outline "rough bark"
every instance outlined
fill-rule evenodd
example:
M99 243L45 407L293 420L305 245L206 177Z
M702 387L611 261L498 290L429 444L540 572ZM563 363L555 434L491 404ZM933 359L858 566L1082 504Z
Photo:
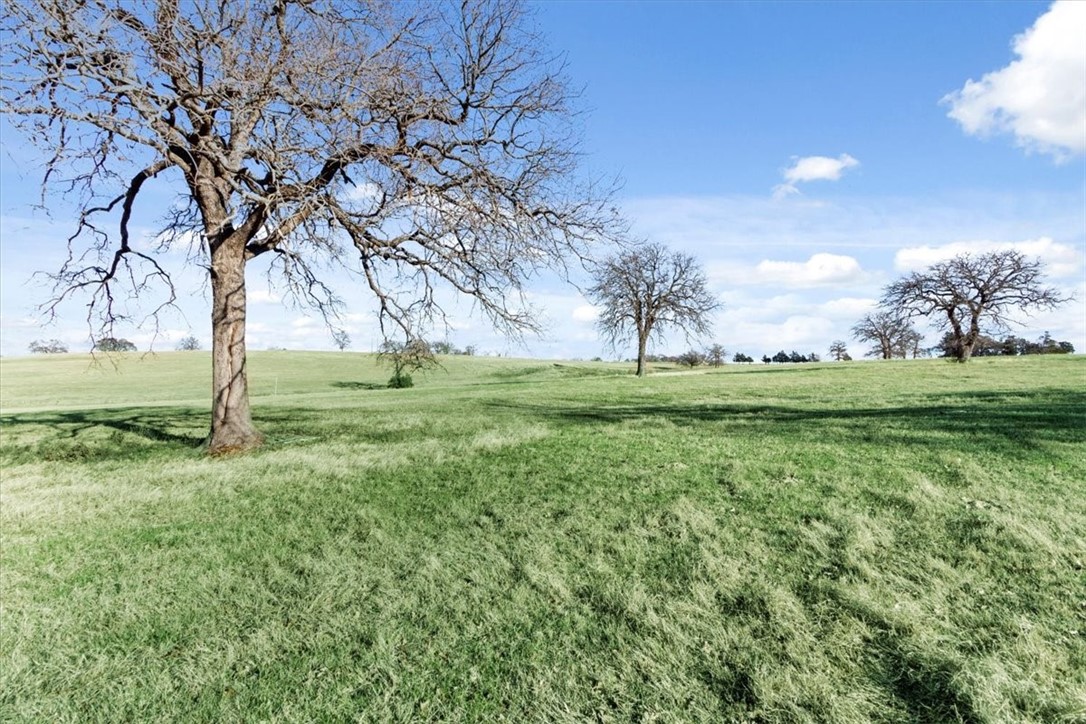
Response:
M647 336L640 336L638 342L638 350L636 376L643 377L647 374L646 364L647 344Z
M449 295L468 296L496 328L513 336L541 330L524 284L543 268L565 275L609 242L623 242L624 228L607 187L579 175L573 99L560 62L547 53L534 31L529 9L516 0L414 3L330 0L145 0L11 0L4 5L5 62L0 70L0 110L46 154L43 189L58 189L78 205L79 219L46 311L51 314L76 293L90 296L87 317L96 337L112 336L113 322L125 318L119 293L135 297L145 309L160 282L168 292L148 317L154 321L176 298L169 272L159 264L158 252L181 246L190 262L211 269L214 400L209 449L216 453L259 445L249 410L245 369L245 269L248 262L266 253L278 287L319 311L332 327L342 306L322 271L341 267L372 295L384 335L389 326L410 341L448 322L442 304ZM142 187L154 178L184 177L153 249L129 243L128 224ZM110 229L119 212L119 233Z
M222 243L212 251L211 277L212 295L212 322L213 398L212 421L207 447L210 454L223 454L250 449L260 445L264 438L255 428L251 416L247 383L245 333L246 315L245 267L243 263L244 247L242 243Z

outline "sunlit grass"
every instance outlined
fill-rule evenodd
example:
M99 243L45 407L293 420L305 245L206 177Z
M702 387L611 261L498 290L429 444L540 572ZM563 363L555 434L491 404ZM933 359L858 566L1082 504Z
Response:
M255 454L211 461L198 451L207 420L208 356L199 353L167 354L88 371L86 357L1 361L3 479L0 644L0 719L18 721L430 721L1082 721L1086 708L1086 361L1076 358L976 360L963 367L938 361L748 367L634 379L622 365L452 358L409 390L381 389L389 374L365 355L267 352L251 359L255 416L270 443Z

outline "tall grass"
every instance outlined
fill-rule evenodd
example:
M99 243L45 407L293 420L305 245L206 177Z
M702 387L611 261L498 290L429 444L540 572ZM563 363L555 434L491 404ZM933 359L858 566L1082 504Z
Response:
M133 357L95 371L80 357L2 361L2 549L0 553L0 719L14 721L882 721L1045 722L1086 720L1086 361L1079 358L981 359L962 367L937 361L752 367L634 379L623 366L454 357L411 390L380 389L389 374L366 355L268 352L251 358L255 414L270 443L255 454L209 461L198 450L207 422L208 358L199 352Z

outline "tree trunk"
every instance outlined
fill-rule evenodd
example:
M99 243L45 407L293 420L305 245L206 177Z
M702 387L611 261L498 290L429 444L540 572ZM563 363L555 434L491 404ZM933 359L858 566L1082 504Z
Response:
M638 344L638 351L636 375L639 377L645 376L647 372L646 367L647 336L643 336L639 335Z
M975 313L971 316L969 332L963 340L961 347L961 354L958 361L965 362L970 359L981 336L978 315Z
M972 344L970 344L967 351L966 339L962 329L960 321L951 313L947 312L950 323L953 336L954 347L953 351L955 360L960 363L967 362L972 353Z
M239 240L228 239L213 247L211 256L213 396L212 425L208 441L208 452L213 455L245 450L259 446L264 438L254 427L251 416L247 386L245 332L246 309L244 244Z

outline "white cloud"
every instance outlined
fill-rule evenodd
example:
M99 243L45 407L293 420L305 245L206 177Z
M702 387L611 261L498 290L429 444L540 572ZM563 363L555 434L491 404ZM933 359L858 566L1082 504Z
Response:
M290 326L295 330L311 330L319 327L323 327L323 323L311 317L305 316L294 318L290 323Z
M816 308L823 315L834 319L855 320L877 307L877 299L867 298L845 297L824 302Z
M380 199L383 191L382 187L374 182L366 181L350 187L345 194L346 198L352 201L367 203L371 203Z
M585 304L577 307L573 310L571 316L574 321L584 323L593 322L599 317L599 309L593 305Z
M259 303L278 304L282 302L282 296L267 289L258 289L247 289L247 301L251 303Z
M825 253L817 253L804 262L779 261L765 260L758 263L755 268L756 279L751 280L759 284L770 283L784 285L790 287L809 287L860 281L865 274L855 257Z
M783 172L785 183L774 187L774 196L779 199L791 195L800 194L797 184L813 181L824 180L835 181L840 179L845 170L859 165L859 161L846 152L835 158L820 156L796 157L792 165Z
M1084 260L1080 252L1070 245L1061 244L1048 237L1017 242L998 242L986 240L955 242L939 246L919 246L900 249L895 255L894 265L897 270L905 272L923 270L934 264L962 254L975 254L999 251L1015 250L1025 255L1038 258L1044 265L1048 275L1057 278L1082 276Z
M837 336L837 325L824 317L800 314L789 316L778 322L753 322L746 318L724 314L718 324L716 337L722 340L730 354L732 350L758 357L766 353L771 354L780 349L788 351L795 350L805 354L812 351L823 355L825 347Z
M979 81L968 80L961 89L945 96L941 101L951 107L948 115L959 123L966 133L983 136L995 132L1013 133L1020 146L1054 155L1057 159L1086 152L1086 2L1059 0L1027 30L1014 38L1013 47L1018 59L1003 68L984 75Z

